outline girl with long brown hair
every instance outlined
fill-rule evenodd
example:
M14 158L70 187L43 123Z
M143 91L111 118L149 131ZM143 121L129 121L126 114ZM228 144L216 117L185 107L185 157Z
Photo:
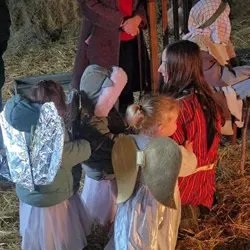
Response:
M176 142L181 145L187 140L193 141L193 149L198 161L197 172L189 176L183 178L179 178L179 185L182 203L184 205L201 205L211 209L213 202L213 198L215 187L215 167L217 159L217 153L220 140L221 118L219 107L213 98L213 94L211 89L204 79L202 67L202 61L199 46L192 42L188 41L180 41L169 45L163 52L162 57L162 63L158 71L163 75L165 83L162 90L164 94L169 95L180 100L180 112L177 123L177 130L173 137Z

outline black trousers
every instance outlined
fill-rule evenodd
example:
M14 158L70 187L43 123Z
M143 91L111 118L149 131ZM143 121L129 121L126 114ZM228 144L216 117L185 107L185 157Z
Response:
M5 80L5 75L4 62L2 57L4 52L6 51L7 47L7 41L5 42L0 42L0 111L2 111L2 88L4 84Z
M119 101L119 108L121 113L125 113L127 106L133 103L134 101L133 92L141 90L140 89L140 69L139 65L138 48L138 43L136 37L135 39L128 41L121 41L120 45L119 66L120 67L126 72L128 77L128 81L125 87L120 96Z
M2 99L2 88L4 84L5 80L5 73L4 64L3 57L2 59L3 54L7 48L7 41L5 42L0 42L0 112L1 112L3 108ZM3 139L1 129L0 127L0 149L4 148L3 147Z

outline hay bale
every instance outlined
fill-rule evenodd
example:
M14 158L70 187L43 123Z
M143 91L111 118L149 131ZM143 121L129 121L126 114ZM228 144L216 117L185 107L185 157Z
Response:
M235 48L249 48L250 46L250 30L249 26L250 24L249 13L250 15L249 6L249 1L246 0L242 1L232 0L231 15L232 13L232 38L233 44Z
M79 34L80 14L77 1L67 0L18 0L20 1L13 0L9 0L8 4L12 23L11 28L11 37L9 43L9 48L14 52L22 52L30 46L57 40L63 35L67 34Z
M0 249L11 249L15 250L16 249L20 249L19 225L18 206L18 200L14 190L6 191L4 191L0 190Z
M250 195L250 156L249 152L250 144L248 140L248 150L246 162L246 176L241 179L240 170L240 161L241 145L231 145L229 144L219 150L219 166L217 167L216 180L216 191L218 204L213 207L209 215L200 221L198 228L192 228L181 230L181 234L182 240L178 242L177 250L210 249L226 250L241 249L250 249Z

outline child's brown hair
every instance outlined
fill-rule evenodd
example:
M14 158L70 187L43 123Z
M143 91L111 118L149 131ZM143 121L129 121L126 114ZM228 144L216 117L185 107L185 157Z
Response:
M126 119L129 126L135 128L141 133L147 135L153 136L156 132L159 125L161 125L163 120L166 121L171 120L175 114L179 112L178 102L172 98L165 96L159 95L157 96L145 96L140 102L140 104L135 104L131 105L127 108L126 115Z
M61 85L58 83L52 80L42 80L44 81L39 81L33 89L31 94L30 99L35 102L39 102L39 103L43 104L47 102L54 102L60 116L64 118L64 117L66 110L66 97L63 89Z

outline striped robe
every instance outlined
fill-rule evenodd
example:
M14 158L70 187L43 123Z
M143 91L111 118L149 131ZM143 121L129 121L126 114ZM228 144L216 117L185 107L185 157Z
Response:
M181 145L187 140L192 141L193 143L193 149L198 161L197 168L217 162L217 153L220 140L220 136L217 132L212 141L212 145L208 149L207 136L207 124L204 113L196 95L192 94L180 100L181 109L177 123L177 130L173 137L176 142ZM215 189L215 168L211 169L213 170L201 171L186 177L179 178L179 188L181 197L182 205L202 205L210 208L213 203L213 197ZM218 131L220 131L220 126L221 120L219 117L218 122Z

